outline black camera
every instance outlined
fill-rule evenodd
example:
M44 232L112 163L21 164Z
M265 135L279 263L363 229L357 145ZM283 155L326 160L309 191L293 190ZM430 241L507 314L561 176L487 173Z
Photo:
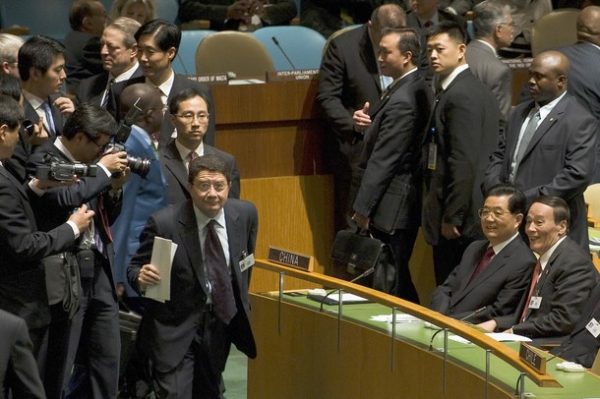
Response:
M132 126L137 119L143 112L136 104L141 100L138 98L121 122L115 135L114 139L109 152L115 152L126 151L125 146L124 145L130 135ZM137 174L143 178L150 172L151 160L135 156L127 155L128 166L132 172Z
M79 163L70 163L62 161L48 154L45 154L44 159L45 165L39 165L36 169L36 178L43 180L68 181L73 180L73 176L81 177L96 176L97 172L97 165L90 165Z

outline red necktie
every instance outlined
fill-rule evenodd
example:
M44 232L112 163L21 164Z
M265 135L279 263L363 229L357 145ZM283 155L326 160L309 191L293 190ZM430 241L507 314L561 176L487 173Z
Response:
M484 253L482 257L474 271L471 277L470 281L472 281L489 265L491 261L493 256L495 255L494 251L492 247L488 247Z
M527 298L526 299L522 313L519 319L519 322L524 322L528 315L529 307L529 303L537 283L542 270L540 261L538 260L536 264L532 275L532 279L530 285Z

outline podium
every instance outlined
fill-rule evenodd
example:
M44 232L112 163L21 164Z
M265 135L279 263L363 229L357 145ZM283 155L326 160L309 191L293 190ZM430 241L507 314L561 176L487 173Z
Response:
M529 392L537 398L566 398L571 399L597 397L600 392L600 378L591 373L571 374L555 370L555 365L560 359L549 360L547 374L541 374L519 359L517 345L500 343L470 326L410 302L357 285L316 273L309 273L259 260L255 267L275 274L279 280L280 291L252 294L252 324L257 342L258 357L248 363L248 398L334 399L440 398L508 398L523 397ZM368 299L369 303L359 304L325 305L322 312L318 303L307 299L305 295L292 296L285 292L288 278L301 279L307 283L341 289ZM391 323L372 320L372 315L392 315L403 322ZM450 339L455 333L472 343L463 343ZM438 329L425 328L424 321L434 324Z

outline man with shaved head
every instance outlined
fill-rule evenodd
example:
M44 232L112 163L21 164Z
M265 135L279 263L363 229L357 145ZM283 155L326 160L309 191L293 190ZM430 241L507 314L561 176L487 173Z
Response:
M569 61L565 55L556 51L546 51L535 57L529 69L529 90L533 99L524 102L515 107L509 117L506 133L500 136L497 148L491 156L484 183L484 189L488 189L499 183L513 183L524 191L529 204L540 195L559 196L568 203L572 224L569 230L569 236L588 251L587 214L583 194L593 175L596 143L599 131L597 119L572 95L567 92Z
M566 55L572 65L568 74L569 86L568 91L576 97L600 121L600 76L595 68L590 66L600 65L600 7L596 6L588 6L580 12L577 22L577 43L560 49L559 51ZM597 151L595 171L592 182L596 183L600 182L600 150Z

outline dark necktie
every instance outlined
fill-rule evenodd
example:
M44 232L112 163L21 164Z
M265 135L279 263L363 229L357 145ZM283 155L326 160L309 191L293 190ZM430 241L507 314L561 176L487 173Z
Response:
M533 271L532 278L528 292L528 295L524 304L524 307L519 320L521 323L525 321L528 315L529 311L529 303L533 294L535 288L542 270L540 261L538 260Z
M423 24L424 29L425 28L429 28L433 26L433 22L431 20L429 20L427 21Z
M112 87L114 83L114 78L110 78L109 82L108 82L106 90L106 94L103 99L101 104L101 108L105 109L109 109L109 105L112 106Z
M48 129L48 132L51 138L57 137L56 136L56 130L51 110L50 106L48 102L44 102L41 106L44 112L45 116L46 125Z
M526 126L522 137L518 147L516 150L515 165L511 174L511 181L514 181L518 167L533 136L534 135L541 117L538 109L531 117Z
M473 273L471 277L470 281L473 281L491 262L492 258L495 254L493 249L492 247L488 247L484 253Z
M105 243L103 242L99 231L101 227L103 228L105 233L107 237L108 243L112 242L112 237L110 229L110 225L104 203L104 194L102 194L98 197L96 209L102 226L97 226L95 226L94 239L96 245L96 249L102 254L107 255L104 251L105 247Z
M204 245L204 260L208 274L212 289L211 290L212 306L217 317L226 324L229 324L231 320L235 315L237 311L234 297L232 284L222 246L215 230L215 220L210 220L207 226L207 232Z

